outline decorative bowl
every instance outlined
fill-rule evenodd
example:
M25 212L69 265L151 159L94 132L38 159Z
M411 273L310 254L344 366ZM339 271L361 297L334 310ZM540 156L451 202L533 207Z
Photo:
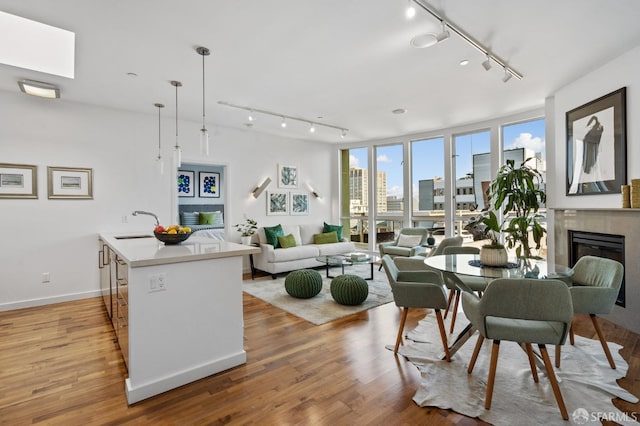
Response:
M157 239L161 241L167 245L173 245L178 244L186 240L190 237L191 233L179 233L175 234L159 233L154 231L154 234Z

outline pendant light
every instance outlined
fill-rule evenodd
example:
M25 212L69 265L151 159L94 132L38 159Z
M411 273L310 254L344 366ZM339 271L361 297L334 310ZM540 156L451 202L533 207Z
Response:
M178 142L178 87L182 87L182 83L178 81L171 81L170 84L175 87L175 93L176 105L175 109L176 119L176 135L175 150L175 154L176 166L181 167L182 154L180 146Z
M204 58L210 54L209 48L201 47L196 48L197 53L202 56L202 120L202 128L200 131L200 150L203 155L208 156L209 154L209 137L208 132L205 125L205 63Z
M157 164L160 176L164 174L164 163L161 154L161 116L160 112L164 105L160 103L155 103L154 106L158 108L158 147Z

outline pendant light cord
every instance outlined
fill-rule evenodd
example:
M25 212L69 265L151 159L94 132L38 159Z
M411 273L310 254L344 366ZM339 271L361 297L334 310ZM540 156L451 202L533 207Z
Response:
M176 111L175 124L176 122L175 128L176 126L176 143L175 148L179 150L178 137L178 84L175 84L175 97Z
M203 130L206 128L205 123L205 54L202 54L202 85L203 91L202 98L203 118Z
M157 103L158 109L158 159L161 159L161 114L160 112L162 107L158 104Z

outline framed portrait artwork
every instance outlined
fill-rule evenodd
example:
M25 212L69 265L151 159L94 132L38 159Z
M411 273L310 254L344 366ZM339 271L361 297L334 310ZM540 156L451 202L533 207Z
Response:
M267 215L289 215L289 210L288 199L289 193L281 191L267 191Z
M303 192L290 192L290 215L309 215L309 193Z
M199 197L204 198L220 198L220 173L208 172L199 172Z
M622 88L572 110L566 113L566 127L567 143L566 158L567 162L566 171L566 195L586 195L616 193L621 193L621 185L626 184L626 88Z
M177 177L177 187L178 197L195 197L195 172L186 170L178 170Z
M33 199L38 197L37 190L37 166L31 165L0 163L0 198L14 198Z
M285 165L278 165L278 188L298 188L298 179L299 179L297 166Z

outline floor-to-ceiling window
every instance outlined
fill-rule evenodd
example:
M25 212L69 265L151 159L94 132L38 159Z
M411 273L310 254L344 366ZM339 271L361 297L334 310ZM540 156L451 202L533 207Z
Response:
M456 228L455 234L459 235L463 234L464 223L469 217L477 214L484 206L483 196L484 192L484 183L490 180L491 173L490 164L490 148L491 144L490 131L486 130L470 133L454 135L455 160L454 165L455 174L454 201Z
M375 147L376 161L375 191L376 215L376 242L384 242L394 240L398 233L404 226L404 214L405 208L404 183L403 144L380 146Z
M444 226L445 192L445 170L444 137L411 141L411 172L412 203L413 209L412 216L413 226L431 228Z
M349 230L349 232L342 232L344 236L351 239L356 244L364 244L358 248L366 249L364 245L368 240L369 220L369 183L368 148L363 148L345 149L341 151L341 180L342 184L341 193L341 222L345 230Z

